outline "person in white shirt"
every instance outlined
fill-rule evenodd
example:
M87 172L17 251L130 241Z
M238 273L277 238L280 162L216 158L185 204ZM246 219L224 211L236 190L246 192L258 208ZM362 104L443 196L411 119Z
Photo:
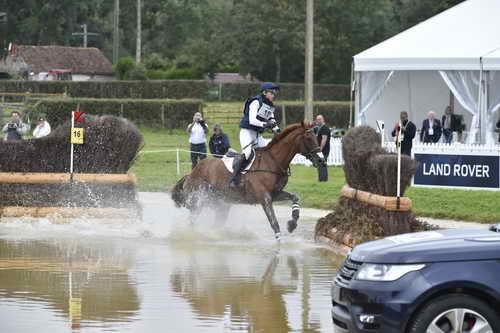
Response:
M46 136L51 133L51 129L50 125L43 116L38 119L38 123L37 125L33 131L33 136L34 138L38 138Z
M189 140L191 153L192 169L196 167L198 160L203 160L206 156L207 152L206 145L206 135L208 132L208 127L202 117L201 113L198 112L194 114L192 123L188 125L187 130L188 135L189 133Z

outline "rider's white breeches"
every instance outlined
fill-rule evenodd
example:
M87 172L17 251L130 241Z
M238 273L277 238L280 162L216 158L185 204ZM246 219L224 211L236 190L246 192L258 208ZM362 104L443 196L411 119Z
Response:
M256 147L263 147L267 144L263 137L260 135L255 131L248 129L242 128L240 131L240 143L242 150L242 151L245 155L246 159L249 159L252 150L252 146L256 144Z

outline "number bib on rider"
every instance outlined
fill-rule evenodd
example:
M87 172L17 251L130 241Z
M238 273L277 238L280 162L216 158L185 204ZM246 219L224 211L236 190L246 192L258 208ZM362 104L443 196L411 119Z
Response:
M259 110L258 109L257 116L258 116L267 120L274 117L274 112L275 108L267 104L263 103Z

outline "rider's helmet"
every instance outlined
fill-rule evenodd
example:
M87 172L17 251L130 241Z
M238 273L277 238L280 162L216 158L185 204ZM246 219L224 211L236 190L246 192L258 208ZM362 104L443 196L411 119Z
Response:
M275 93L280 90L280 86L271 82L265 82L261 84L260 88L261 92L271 91L274 93Z

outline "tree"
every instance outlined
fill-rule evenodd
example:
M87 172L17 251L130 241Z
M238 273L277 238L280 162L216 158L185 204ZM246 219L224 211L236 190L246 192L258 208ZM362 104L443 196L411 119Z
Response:
M305 7L303 0L274 0L264 1L240 0L235 3L233 10L232 36L230 36L242 74L248 73L262 80L289 81L296 81L303 71L304 62L303 58Z
M397 23L399 32L405 30L439 13L464 1L465 0L444 0L440 1L426 0L392 0L394 21Z
M135 67L135 62L133 58L131 57L123 57L125 58L120 58L115 66L114 70L116 75L119 80L126 80L130 78L130 74L131 72Z
M352 57L356 54L398 32L392 28L391 2L384 0L369 1L359 0L345 1L341 0L319 1L316 11L315 71L316 82L349 83Z
M199 72L213 74L229 63L239 69L241 74L250 74L258 79L287 82L304 82L304 68L305 0L149 0L143 2L142 33L142 49L146 60L153 53L175 72L194 73L198 76ZM464 0L325 0L315 2L315 81L326 83L349 83L352 56L361 51ZM89 45L101 48L108 58L112 60L113 0L44 0L17 0L6 2L1 10L7 12L8 20L3 33L6 41L21 44L45 45L52 44L75 46L81 45L81 39L70 35L86 22L90 31L99 33L98 37L89 39ZM136 0L120 0L120 57L135 55L136 17ZM147 67L160 65L152 65L148 59Z

